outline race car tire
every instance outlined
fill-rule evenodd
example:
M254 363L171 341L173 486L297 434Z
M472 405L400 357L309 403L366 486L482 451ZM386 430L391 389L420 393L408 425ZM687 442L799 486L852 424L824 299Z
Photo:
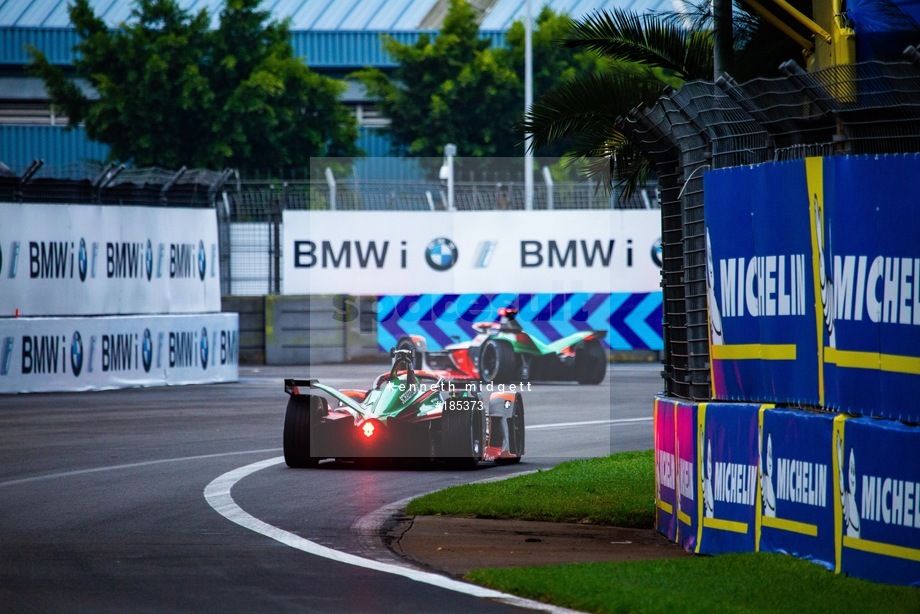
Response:
M508 383L517 377L519 358L509 343L503 340L489 339L483 344L480 354L479 362L480 378L487 383Z
M404 336L399 339L396 346L396 350L411 349L415 351L413 359L413 368L419 371L422 367L422 354L420 349L416 345L410 337L406 337Z
M509 452L515 456L511 458L503 458L495 461L499 464L514 464L519 463L525 452L525 429L524 406L522 397L520 393L516 393L512 412L512 416L508 423L509 431Z
M453 398L446 399L442 414L442 426L441 433L443 458L451 464L459 468L470 469L475 468L483 456L484 432L483 410L481 406L475 408L471 398Z
M574 366L576 380L581 384L597 385L601 383L606 375L607 367L607 355L600 341L596 339L592 339L583 343L576 351Z
M288 466L294 468L303 468L314 467L319 463L319 458L311 456L310 440L312 427L321 414L325 413L327 406L325 399L312 395L291 396L288 402L286 410L283 431L283 452L285 461Z

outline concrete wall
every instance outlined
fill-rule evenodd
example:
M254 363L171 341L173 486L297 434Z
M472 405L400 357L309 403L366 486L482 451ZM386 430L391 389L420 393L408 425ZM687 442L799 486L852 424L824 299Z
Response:
M361 332L360 317L347 317L342 308L344 298L356 306L359 302L351 297L270 295L242 301L254 310L247 313L247 332L252 325L252 335L246 338L254 344L245 346L241 340L240 356L241 364L292 365L387 360L377 347L376 334L372 331ZM233 307L240 313L242 338L244 327L244 309ZM373 304L363 303L360 307L365 310L374 308ZM260 339L256 329L260 324L261 315L262 334ZM256 346L260 343L262 350L261 357ZM257 315L258 303L261 303L261 313ZM237 303L227 301L224 306L233 305Z
M265 364L265 297L259 296L251 297L223 296L221 300L221 309L225 312L235 312L239 314L239 364Z

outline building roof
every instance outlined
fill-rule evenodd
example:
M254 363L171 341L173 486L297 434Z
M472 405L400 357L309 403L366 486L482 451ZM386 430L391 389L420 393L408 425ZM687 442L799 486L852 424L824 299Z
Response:
M445 13L448 0L265 0L261 5L277 18L291 18L291 31L403 31L437 29L441 26L438 17ZM68 0L0 0L0 28L69 28ZM671 0L532 0L532 12L535 16L543 6L549 5L554 11L578 18L598 10L621 8L642 13L657 10L672 10ZM482 13L481 29L485 31L506 31L514 21L524 18L527 0L467 0ZM121 0L89 0L95 13L112 27L129 20L135 3ZM181 7L194 12L206 9L215 19L224 5L224 0L178 0Z

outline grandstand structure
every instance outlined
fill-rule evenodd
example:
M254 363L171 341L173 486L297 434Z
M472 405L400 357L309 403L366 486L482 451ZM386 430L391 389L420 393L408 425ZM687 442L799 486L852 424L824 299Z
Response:
M69 21L67 0L6 0L0 3L0 160L15 173L23 173L37 157L44 160L46 170L89 161L102 162L109 151L104 145L90 141L80 127L67 131L67 118L55 114L41 80L26 73L29 58L24 46L35 45L55 64L66 67L72 63L74 46L79 40ZM436 35L448 10L449 0L268 0L261 5L277 20L289 18L293 49L313 71L344 80L351 71L370 66L385 69L394 65L382 47L382 35L388 35L404 43L413 43L422 34ZM355 112L360 128L359 146L370 156L389 156L389 143L379 130L387 122L357 82L351 82L342 100ZM675 10L670 0L530 0L534 18L545 5L576 20L599 10L618 8L640 12ZM524 20L527 0L467 0L480 15L480 34L497 46L504 44L505 34L516 20ZM131 20L132 1L89 0L97 16L113 27ZM216 22L223 5L222 0L179 0L180 6L194 13L205 8Z

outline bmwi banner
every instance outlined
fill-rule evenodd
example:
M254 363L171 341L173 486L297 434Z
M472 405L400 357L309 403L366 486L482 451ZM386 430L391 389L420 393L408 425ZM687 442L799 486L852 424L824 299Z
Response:
M398 212L318 211L285 211L283 217L284 294L330 294L381 295L491 293L660 292L660 213L656 210L583 210L579 211Z
M220 284L216 212L212 209L83 205L21 204L0 203L0 317L25 316L115 315L220 312Z
M96 390L127 387L209 383L238 381L239 314L233 313L56 318L0 318L0 393Z

